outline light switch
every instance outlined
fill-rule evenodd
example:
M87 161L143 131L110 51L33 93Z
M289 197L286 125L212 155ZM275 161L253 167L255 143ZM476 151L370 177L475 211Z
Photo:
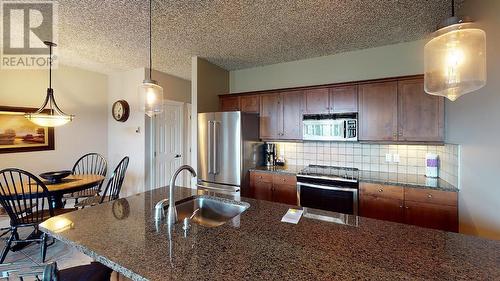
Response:
M392 162L392 155L390 154L385 154L385 161L388 163Z
M394 154L393 156L393 160L395 163L399 163L400 162L400 158L399 154Z

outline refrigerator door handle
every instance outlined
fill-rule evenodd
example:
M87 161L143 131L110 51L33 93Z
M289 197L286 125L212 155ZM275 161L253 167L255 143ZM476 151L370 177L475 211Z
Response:
M218 148L217 150L218 144L218 123L217 121L213 121L213 164L213 174L217 175L219 173L218 168Z
M208 174L213 174L212 159L213 154L212 147L213 135L212 137L213 132L212 127L213 123L214 122L209 120L208 123L207 145L208 149Z

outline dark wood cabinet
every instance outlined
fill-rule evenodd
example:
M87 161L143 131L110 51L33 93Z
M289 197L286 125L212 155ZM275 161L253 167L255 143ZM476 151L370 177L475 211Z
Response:
M291 91L289 92L285 92L265 95L261 96L260 133L260 138L270 140L302 140L302 111L303 93L300 91Z
M456 192L450 192L427 189L425 189L367 183L360 183L359 212L361 216L383 220L398 222L430 228L439 229L447 231L458 232L458 197Z
M358 88L356 84L352 86L334 87L329 89L330 97L330 113L351 113L358 112Z
M261 118L260 129L260 137L264 140L302 140L302 119L304 114L327 114L358 113L358 137L359 141L373 142L444 143L444 98L429 95L424 92L422 75L402 77L322 86L316 86L282 90L274 90L256 93L252 92L241 94L220 96L220 111L227 111L240 110L244 112L260 113Z
M329 97L330 93L328 88L317 88L319 89L304 90L304 113L309 114L327 114L330 112L329 105Z
M365 141L397 141L397 135L398 91L398 86L397 82L385 82L381 83L377 83L360 85L358 93L359 99L359 139Z
M240 109L242 112L253 113L260 113L260 96L258 95L251 95L249 96L241 96L240 99Z
M398 141L417 141L440 142L444 141L444 98L430 95L424 92L424 83L423 79L415 79L411 80L398 81L398 102L399 106L398 119Z
M285 175L276 173L274 174L264 172L252 171L250 174L250 194L256 199L276 202L293 205L297 205L297 200L296 177L293 175Z
M304 91L304 114L319 114L342 113L352 113L358 111L358 104L357 85L350 86L329 87L313 89Z
M404 222L403 206L404 202L401 200L369 195L362 195L360 198L360 212L361 216L382 220L397 222Z
M282 119L279 123L283 126L280 133L280 139L285 140L298 140L302 139L302 122L303 110L302 106L303 98L303 91L294 91L292 92L287 92L281 93L282 107Z
M437 229L454 232L458 232L458 211L456 206L452 206L410 201L405 201L404 219L406 223L423 227Z
M240 97L238 96L220 96L219 99L220 107L219 105L220 111L236 111L240 110Z
M267 94L260 97L261 101L260 106L260 139L277 139L281 136L282 120L282 105L280 99L280 94L278 93L276 94Z

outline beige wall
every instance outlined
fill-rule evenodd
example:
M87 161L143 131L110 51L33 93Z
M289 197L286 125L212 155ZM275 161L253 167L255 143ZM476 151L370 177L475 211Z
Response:
M134 69L134 70L116 73L109 75L107 107L108 111L107 121L108 123L108 159L111 172L124 156L129 156L130 160L124 183L121 192L122 196L127 196L144 191L145 157L145 116L139 105L138 88L144 79L144 68ZM126 100L130 106L130 114L129 119L125 122L118 122L114 120L111 114L111 108L113 103L122 99Z
M218 99L218 95L230 92L229 91L229 71L228 71L201 58L197 58L197 64L196 68L197 72L197 104L198 112L209 112L218 111L219 104Z
M163 87L164 95L164 99L187 103L191 103L191 81L184 79L159 71L153 70L152 75L153 80L157 81L159 85ZM148 70L149 69L145 69L145 75Z
M234 71L230 71L230 87L231 93L292 87L325 84L339 82L355 81L388 77L418 74L423 74L423 47L426 42L422 40L362 50L315 58Z
M61 109L68 113L77 115L74 121L63 126L55 128L55 151L49 151L0 154L0 169L8 167L15 167L27 170L37 174L42 172L65 169L71 169L76 160L85 153L97 152L107 156L107 76L97 73L60 65L58 69L53 71L53 85L56 100ZM0 70L0 105L31 107L40 107L45 97L48 81L48 72L44 70Z
M497 239L500 239L500 217L498 209L500 205L500 183L499 179L500 163L500 74L500 39L499 35L500 27L500 0L467 0L461 13L469 15L475 19L478 26L486 32L487 38L487 55L488 77L487 85L478 91L464 96L453 102L447 102L447 114L446 133L448 141L461 144L461 190L459 199L460 227L461 232Z

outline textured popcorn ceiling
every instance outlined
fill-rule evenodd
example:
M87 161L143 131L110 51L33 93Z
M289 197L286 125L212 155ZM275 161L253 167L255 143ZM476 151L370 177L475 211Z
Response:
M450 0L276 0L272 1L242 0L199 1L195 0L179 1L153 0L154 48L154 68L167 73L190 79L191 56L198 55L228 70L233 70L307 58L425 38L435 29L436 25L450 14ZM147 32L148 0L59 0L59 47L61 63L77 66L106 73L147 66ZM457 1L457 7L463 1Z

